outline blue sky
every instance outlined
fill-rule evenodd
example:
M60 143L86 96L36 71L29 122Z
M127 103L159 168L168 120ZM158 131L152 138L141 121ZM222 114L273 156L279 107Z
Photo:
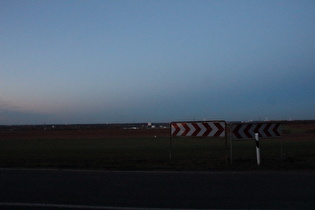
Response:
M0 8L0 124L87 123L164 122L184 120L220 119L224 120L307 119L315 119L315 1L267 0L262 1L249 0L245 1L183 0L141 0L125 1L69 0L65 1L43 0L1 0Z

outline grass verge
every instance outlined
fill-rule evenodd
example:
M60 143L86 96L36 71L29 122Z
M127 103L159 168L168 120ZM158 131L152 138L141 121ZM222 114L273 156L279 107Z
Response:
M254 140L241 141L233 142L232 148L233 156L231 165L230 160L230 148L226 148L224 139L176 138L172 138L172 160L169 162L170 146L170 139L165 137L163 138L130 138L86 139L28 139L0 140L0 167L67 168L92 169L121 170L202 170L208 171L213 170L294 170L298 169L305 170L315 170L315 141L311 138L301 139L289 138L260 140L262 161L259 167L256 163L255 144Z

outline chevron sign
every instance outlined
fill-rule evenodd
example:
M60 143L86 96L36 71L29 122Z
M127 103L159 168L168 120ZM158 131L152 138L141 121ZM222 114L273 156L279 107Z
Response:
M280 123L247 123L243 124L236 124L232 125L232 137L234 140L243 139L254 139L255 137L255 133L258 133L260 138L272 138L281 137L282 133L282 127Z
M208 122L172 122L171 125L171 136L177 136L196 137L225 137L225 129L226 125L225 121L212 121Z

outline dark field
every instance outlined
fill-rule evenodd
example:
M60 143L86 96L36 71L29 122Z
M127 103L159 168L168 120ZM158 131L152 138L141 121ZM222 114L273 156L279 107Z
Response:
M256 163L255 140L233 141L232 149L233 153L231 165L230 156L230 142L222 138L172 138L172 161L169 160L170 147L169 128L149 129L145 128L137 129L105 128L40 130L0 130L0 167L58 168L121 170L197 170L201 171L224 170L315 170L315 124L306 124L285 124L283 131L283 138L275 139L264 139L260 140L262 162L258 167Z

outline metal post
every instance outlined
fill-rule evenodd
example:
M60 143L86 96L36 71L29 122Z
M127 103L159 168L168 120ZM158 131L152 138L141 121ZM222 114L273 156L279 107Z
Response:
M257 133L255 133L256 146L256 150L257 162L258 167L259 166L261 162L260 152L259 141L259 134Z
M172 159L172 137L170 137L170 141L169 154L169 161L173 160Z
M283 137L281 137L281 147L280 151L281 155L280 153L281 156L281 160L280 158L281 162L283 159Z
M230 136L229 134L230 142L230 163L232 164L233 155L232 150L232 129L233 125L230 125Z
M228 153L227 140L227 133L225 129L225 151L226 149L225 159L226 165L228 162ZM226 130L226 125L225 128Z

